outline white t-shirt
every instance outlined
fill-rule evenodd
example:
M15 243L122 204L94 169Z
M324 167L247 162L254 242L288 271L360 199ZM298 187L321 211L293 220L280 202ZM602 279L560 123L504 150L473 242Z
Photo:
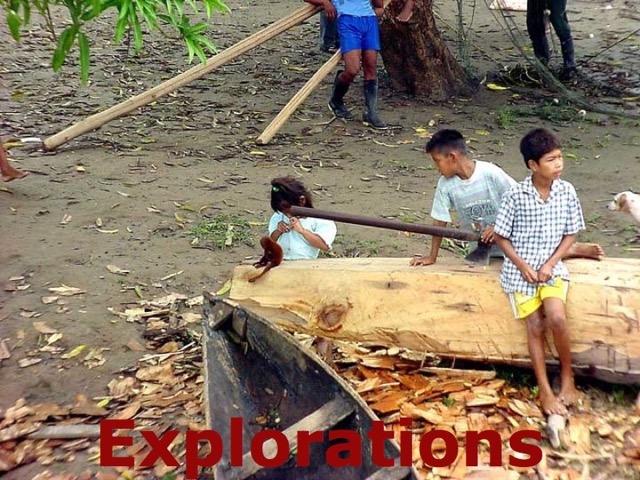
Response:
M441 177L438 182L430 216L436 220L447 222L452 222L450 210L456 210L463 229L473 231L482 231L486 226L495 224L496 217L500 207L503 194L518 183L501 168L494 164L482 161L475 161L475 170L469 179L462 179L456 175L450 178ZM491 256L498 256L502 252L495 246L491 251Z
M294 230L282 234L276 242L282 247L285 260L316 259L321 250L310 245L302 235ZM330 249L337 234L337 229L336 224L332 221L307 217L308 218L298 218L303 228L316 234L322 238ZM269 223L268 231L270 236L277 229L277 225L281 221L287 224L291 224L289 218L281 212L276 212L272 216Z

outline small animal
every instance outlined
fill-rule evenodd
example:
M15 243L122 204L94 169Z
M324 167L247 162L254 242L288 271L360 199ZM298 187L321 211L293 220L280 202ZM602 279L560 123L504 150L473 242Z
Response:
M260 243L264 251L262 258L253 265L257 268L265 267L260 274L248 279L249 282L254 282L267 273L270 269L278 266L282 262L284 254L281 246L274 241L269 237L266 236L261 238Z
M619 211L630 214L638 226L640 226L640 195L629 191L624 191L616 194L613 200L608 205L609 210Z

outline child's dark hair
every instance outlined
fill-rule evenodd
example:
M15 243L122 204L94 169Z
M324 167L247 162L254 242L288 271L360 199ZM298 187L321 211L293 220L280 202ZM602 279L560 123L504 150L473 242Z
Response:
M305 201L304 206L308 208L313 208L312 196L302 182L290 176L271 179L271 206L274 211L282 211L282 202L285 201L292 206L300 206L300 196L305 197Z
M453 150L455 150L467 156L468 152L464 137L459 131L452 129L443 129L436 132L426 144L425 149L426 153L434 152L448 154Z
M559 139L556 134L549 130L544 128L538 128L530 131L520 140L520 149L525 165L529 168L528 163L529 159L538 162L542 157L550 152L561 148L561 144Z

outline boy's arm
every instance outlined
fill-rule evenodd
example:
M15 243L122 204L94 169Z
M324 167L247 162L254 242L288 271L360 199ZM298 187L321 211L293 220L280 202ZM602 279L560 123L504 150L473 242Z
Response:
M565 235L553 254L549 258L540 268L538 272L538 281L542 283L551 279L554 266L564 257L576 240L576 234Z
M437 236L433 236L432 238L430 255L427 257L415 257L411 259L410 264L412 266L426 266L431 265L436 263L438 255L442 240L442 237ZM433 225L437 227L447 227L447 222L436 220L434 220Z
M322 6L324 8L326 15L329 20L335 20L337 15L336 14L336 10L330 0L303 0L307 3L318 6Z
M384 13L384 4L383 0L371 0L372 5L375 13L377 17L381 17Z
M518 255L510 240L495 233L495 243L502 251L514 264L520 271L524 279L529 283L538 283L538 276L537 272Z

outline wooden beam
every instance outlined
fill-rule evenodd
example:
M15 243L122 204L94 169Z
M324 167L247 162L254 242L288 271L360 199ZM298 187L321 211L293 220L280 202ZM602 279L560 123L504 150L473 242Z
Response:
M146 105L171 92L198 79L206 74L231 61L246 52L261 45L279 34L301 23L318 12L322 7L306 5L250 36L209 59L206 63L195 66L177 76L108 109L90 116L83 120L44 140L43 145L44 149L48 151L53 150L65 143L83 134L91 131L142 106Z
M354 407L341 397L338 396L333 400L327 403L282 432L286 437L289 443L289 451L296 451L297 447L297 438L298 432L302 431L312 433L318 431L324 431L329 429L354 412ZM242 480L248 478L264 468L254 461L250 452L243 455L242 467L238 467L235 471L233 477ZM263 453L265 457L270 458L275 457L278 448L276 442L270 439L263 444Z
M461 260L441 261L430 267L410 267L406 258L345 258L337 259L304 260L285 262L253 284L246 281L256 270L249 265L235 268L230 298L287 329L334 339L405 347L416 351L463 359L498 362L525 366L530 365L525 322L514 319L508 301L499 284L499 262L486 267L464 265ZM600 261L574 259L566 262L571 274L567 311L574 365L579 373L591 375L607 381L623 383L640 383L640 259L610 258ZM547 346L550 363L554 363L555 350L550 335Z
M256 143L260 145L268 144L276 133L281 129L284 124L299 106L333 69L337 66L341 59L341 54L339 50L321 67L291 99L287 104L267 127L257 139Z

